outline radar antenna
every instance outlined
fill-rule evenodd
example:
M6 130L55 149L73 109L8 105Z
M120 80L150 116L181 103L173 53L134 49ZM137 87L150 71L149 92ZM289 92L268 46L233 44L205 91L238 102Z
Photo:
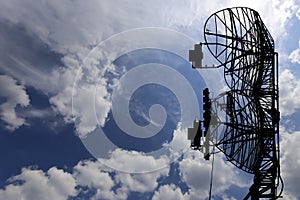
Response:
M190 50L190 59L193 63L193 68L218 68L223 67L224 71L224 78L229 90L212 99L207 98L208 89L205 89L204 100L204 112L203 119L204 129L207 134L203 134L201 128L201 122L198 127L198 131L196 135L200 138L195 137L193 129L189 129L189 139L194 138L191 145L194 149L203 150L205 158L209 158L209 146L213 145L223 152L228 160L241 170L254 175L253 185L250 187L249 192L244 199L260 199L264 198L273 199L279 198L283 189L283 183L280 175L279 150L279 124L280 114L279 110L278 77L278 54L274 50L274 40L261 19L259 13L252 9L244 7L236 7L221 10L211 15L204 24L204 36L205 42L201 44L194 50ZM202 59L203 57L202 46L206 46L219 65L211 67L202 66ZM217 111L216 106L225 112L225 120L221 121L217 116ZM204 138L204 142L195 142L195 139ZM221 124L224 128L222 131L218 128ZM218 103L222 98L225 103ZM277 190L281 184L281 191Z

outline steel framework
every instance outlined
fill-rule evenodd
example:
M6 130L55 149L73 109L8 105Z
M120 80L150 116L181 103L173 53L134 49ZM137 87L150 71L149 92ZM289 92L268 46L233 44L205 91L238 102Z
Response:
M218 67L224 67L224 78L229 90L224 94L226 105L224 109L226 117L224 122L218 122L225 125L225 129L218 135L219 139L213 144L224 153L227 159L237 167L249 173L254 174L254 180L245 199L259 199L263 198L276 199L280 197L282 191L277 191L278 185L283 182L280 177L279 150L279 122L280 116L278 102L278 63L277 54L274 50L274 40L261 19L259 14L255 10L244 7L236 7L221 10L211 15L207 20L204 27L204 37L205 41L202 45L206 46L215 59L220 63ZM213 133L212 126L208 140L212 141Z

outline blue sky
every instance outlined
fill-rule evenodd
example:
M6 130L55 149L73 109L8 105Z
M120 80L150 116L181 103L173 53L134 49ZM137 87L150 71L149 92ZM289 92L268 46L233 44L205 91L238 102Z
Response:
M300 138L299 112L300 78L300 4L297 0L239 1L199 1L195 0L187 1L172 0L168 1L110 1L106 0L76 1L60 1L38 2L34 1L2 0L0 4L0 157L0 200L35 199L207 199L209 186L211 163L204 160L202 154L185 148L188 144L186 130L192 123L192 119L198 115L201 107L201 90L206 84L215 90L219 89L218 72L195 72L188 67L187 54L195 42L203 41L202 28L205 21L212 13L226 7L241 6L250 7L258 11L275 40L276 48L280 56L279 72L281 124L281 168L285 184L284 199L300 199L299 180L300 147L297 142ZM222 154L216 154L213 193L215 199L240 199L247 193L253 177L237 169L223 158ZM125 133L129 131L133 135L142 132L147 135L134 140ZM95 143L102 133L110 134L111 143L101 136L101 144ZM129 101L129 115L122 115L128 110L117 107ZM149 152L153 145L159 139L156 149L163 149L154 153ZM95 154L103 156L98 160L94 158ZM143 74L136 70L144 70L151 68ZM135 78L122 78L126 74ZM113 135L122 132L124 137ZM146 84L142 87L135 88L140 84ZM160 101L165 97L169 101ZM154 61L160 65L152 65ZM147 126L141 128L135 125Z

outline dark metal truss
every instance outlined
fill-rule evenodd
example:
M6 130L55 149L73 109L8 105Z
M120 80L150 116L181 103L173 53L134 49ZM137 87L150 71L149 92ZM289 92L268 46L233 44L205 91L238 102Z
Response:
M254 174L254 182L250 189L249 194L244 198L258 199L263 198L276 199L280 195L277 189L281 181L280 174L279 157L279 121L280 117L278 108L278 71L277 54L274 50L274 41L272 37L256 11L249 8L241 7L236 7L219 11L210 16L205 24L204 31L205 44L211 53L224 69L224 77L229 90L226 94L226 114L225 129L216 145L226 156L229 161L239 168L249 173Z

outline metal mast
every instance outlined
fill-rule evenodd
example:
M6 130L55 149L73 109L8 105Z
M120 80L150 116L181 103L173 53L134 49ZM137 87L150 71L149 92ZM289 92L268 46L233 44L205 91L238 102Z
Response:
M279 151L279 122L280 116L278 102L278 63L277 54L274 49L274 40L261 19L259 14L255 10L244 7L236 7L221 10L211 15L207 20L204 27L204 33L205 43L201 44L207 47L210 52L220 65L215 67L224 67L224 78L229 90L214 100L212 98L212 103L217 102L217 99L221 96L225 98L226 106L222 108L227 118L224 122L218 121L218 124L222 124L226 126L222 133L218 133L215 122L211 125L211 117L205 116L203 122L205 124L210 123L210 134L205 136L205 141L209 141L224 153L227 159L237 167L245 171L254 175L253 185L251 186L245 199L259 199L263 198L276 199L280 196L282 191L277 191L278 186L282 181L280 176ZM206 68L196 59L197 51L190 51L190 59L193 63L193 67ZM201 149L206 145L201 144L198 146L192 142L193 149ZM212 138L218 134L218 142ZM203 58L202 50L197 54Z

